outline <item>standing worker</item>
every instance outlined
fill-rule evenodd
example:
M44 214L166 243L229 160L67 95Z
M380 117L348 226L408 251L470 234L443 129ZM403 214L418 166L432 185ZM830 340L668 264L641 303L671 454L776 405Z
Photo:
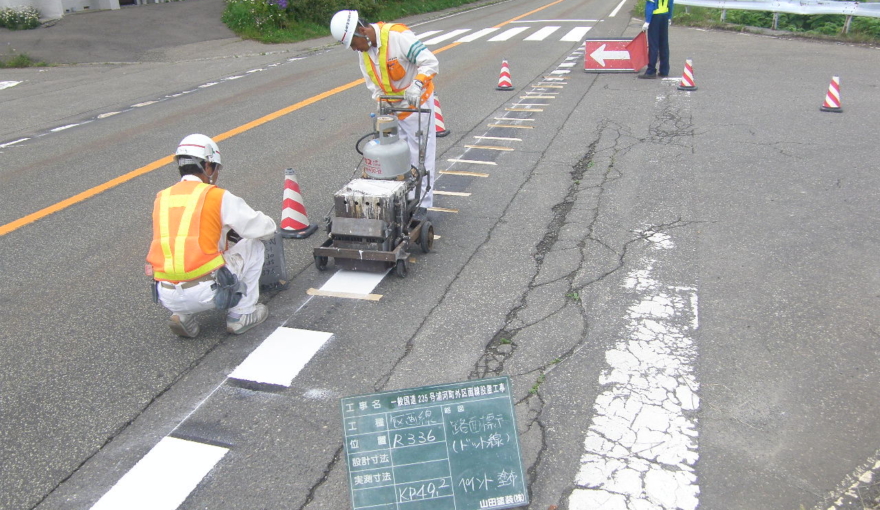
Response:
M645 11L645 22L641 30L647 32L649 52L649 62L646 70L638 78L652 79L658 76L656 67L659 59L659 77L664 78L669 76L669 29L673 12L673 0L646 0Z
M433 184L435 180L435 164L436 134L433 126L434 90L433 79L439 71L439 63L436 57L414 34L405 24L380 22L371 24L360 18L356 10L341 10L333 16L330 26L332 35L345 46L362 53L360 68L374 101L382 95L395 95L407 100L410 106L429 109L430 113L413 114L404 112L398 114L401 137L408 143L412 166L419 168L419 141L416 134L421 123L423 136L427 136L425 155L425 168L429 175L432 189L426 192L427 181L423 178L421 206L427 208L433 206Z
M147 259L154 281L154 299L172 312L169 324L171 330L179 336L193 338L197 336L200 328L195 313L217 308L227 310L226 323L228 333L240 334L263 322L268 316L268 306L257 303L259 296L259 281L265 256L265 248L261 240L273 237L276 229L275 221L261 212L255 211L242 199L227 191L215 186L222 165L219 147L210 137L200 134L193 134L184 138L178 146L175 157L181 177L179 182L157 194L153 214L153 238Z

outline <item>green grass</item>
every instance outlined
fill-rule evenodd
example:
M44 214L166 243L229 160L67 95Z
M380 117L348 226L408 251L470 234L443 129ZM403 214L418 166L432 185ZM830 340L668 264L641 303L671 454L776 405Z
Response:
M0 59L0 68L16 68L39 67L47 67L50 65L45 62L32 60L27 54L18 54L6 60Z
M221 20L239 37L266 43L287 43L303 41L330 35L329 22L335 12L342 9L357 9L362 16L371 21L389 21L412 15L438 11L473 3L477 0L422 0L418 1L386 0L382 1L372 0L228 0Z

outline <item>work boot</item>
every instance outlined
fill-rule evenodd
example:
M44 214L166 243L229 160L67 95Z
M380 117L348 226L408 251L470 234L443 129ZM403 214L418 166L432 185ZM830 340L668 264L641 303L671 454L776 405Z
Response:
M169 326L172 332L179 336L189 338L195 338L198 334L200 330L199 324L194 314L173 314L169 320Z
M253 327L265 321L269 314L267 306L264 304L257 304L254 312L235 318L227 315L227 332L234 334L241 334L247 331Z

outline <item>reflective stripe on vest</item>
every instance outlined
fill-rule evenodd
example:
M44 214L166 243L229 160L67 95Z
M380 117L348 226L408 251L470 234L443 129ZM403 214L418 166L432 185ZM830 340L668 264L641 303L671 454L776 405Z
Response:
M154 237L148 261L153 265L155 280L176 282L189 281L203 276L226 264L223 257L216 249L211 253L205 253L200 243L201 217L207 195L214 185L184 181L158 193L154 210Z
M379 67L378 74L375 65L367 52L363 52L362 56L364 60L366 70L372 81L383 91L383 95L398 95L402 96L405 88L395 89L392 84L388 71L389 35L392 30L402 32L408 29L405 25L381 22L377 24L380 28L380 45L383 50L378 51Z
M666 13L669 11L668 6L668 0L659 0L658 3L658 7L651 13L654 14L661 14Z

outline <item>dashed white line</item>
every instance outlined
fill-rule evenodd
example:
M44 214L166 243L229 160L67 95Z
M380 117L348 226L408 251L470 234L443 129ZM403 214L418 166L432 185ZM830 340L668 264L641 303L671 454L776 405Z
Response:
M424 41L424 45L433 45L453 38L463 34L471 30L469 29L461 29L457 30L454 30L437 37Z
M526 41L542 41L560 28L562 28L558 26L548 26L542 28L533 34L529 36L524 39Z
M202 479L229 450L225 448L166 436L108 491L91 509L96 510L174 510L182 503Z
M518 27L516 28L509 29L492 38L487 41L492 42L501 42L506 41L510 39L516 35L529 29L528 27Z
M279 327L268 337L230 374L229 378L289 387L295 377L325 343L332 337L332 333L305 330L283 327Z

